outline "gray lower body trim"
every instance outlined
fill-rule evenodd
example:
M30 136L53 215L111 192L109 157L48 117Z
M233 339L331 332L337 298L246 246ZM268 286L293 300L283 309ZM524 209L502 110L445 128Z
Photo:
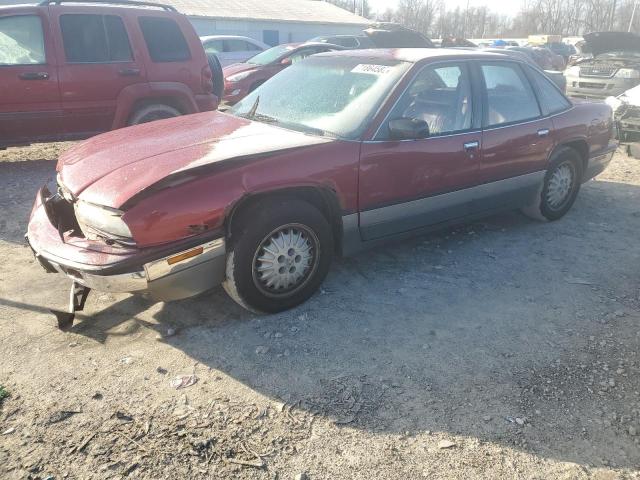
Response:
M427 226L458 219L486 211L496 210L504 206L508 206L515 209L528 204L539 189L540 185L544 178L545 172L539 171L461 190L363 212L360 215L360 228L362 237L365 241L413 230Z

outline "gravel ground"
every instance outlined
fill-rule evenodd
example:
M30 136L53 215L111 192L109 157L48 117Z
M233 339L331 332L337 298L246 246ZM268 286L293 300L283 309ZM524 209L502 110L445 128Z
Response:
M0 478L125 478L356 479L439 478L640 479L640 292L639 288L640 162L620 153L604 175L584 186L573 210L561 222L535 223L514 212L337 261L321 292L306 304L288 313L259 317L240 309L220 290L186 301L158 305L130 295L93 294L72 333L59 333L47 308L64 306L69 282L42 271L21 239L37 187L54 172L54 159L64 144L9 150L0 156L0 380L9 396L0 402ZM177 377L187 386L176 390L173 383Z

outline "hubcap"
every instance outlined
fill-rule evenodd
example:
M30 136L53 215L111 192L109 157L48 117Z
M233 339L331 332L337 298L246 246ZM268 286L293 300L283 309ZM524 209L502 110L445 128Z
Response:
M253 277L255 285L265 294L269 296L288 296L301 288L310 278L317 265L318 255L318 240L313 231L300 224L292 224L278 228L263 239L255 254L253 264Z
M547 202L549 207L555 210L561 209L569 198L573 185L573 170L568 163L563 163L554 171L549 180L547 191Z

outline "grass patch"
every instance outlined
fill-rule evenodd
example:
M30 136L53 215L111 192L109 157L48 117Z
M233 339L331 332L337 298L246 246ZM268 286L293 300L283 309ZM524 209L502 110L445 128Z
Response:
M3 401L3 400L9 397L9 392L1 384L0 387L0 405Z

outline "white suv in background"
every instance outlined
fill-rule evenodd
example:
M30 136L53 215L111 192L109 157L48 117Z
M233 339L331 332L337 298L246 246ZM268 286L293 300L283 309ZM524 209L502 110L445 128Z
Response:
M218 35L214 36L206 36L200 38L203 44L206 54L215 53L223 67L236 63L242 63L250 58L271 47L266 44L251 38L242 36L223 36Z

